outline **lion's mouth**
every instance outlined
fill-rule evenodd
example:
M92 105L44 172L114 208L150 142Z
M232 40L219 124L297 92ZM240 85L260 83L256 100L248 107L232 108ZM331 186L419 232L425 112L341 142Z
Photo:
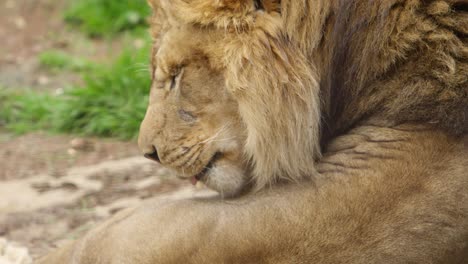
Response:
M202 181L207 175L207 174L213 167L216 162L222 157L222 153L218 152L216 152L205 167L204 167L202 171L195 175L190 178L192 184L195 185L198 181Z

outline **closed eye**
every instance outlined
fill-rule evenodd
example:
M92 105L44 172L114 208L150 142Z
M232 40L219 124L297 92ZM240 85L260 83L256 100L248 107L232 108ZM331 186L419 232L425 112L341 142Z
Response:
M187 122L192 122L196 121L197 118L196 117L193 113L182 109L181 108L178 112L179 117L184 121Z
M177 85L180 80L182 75L183 75L184 69L184 68L179 69L176 73L172 75L170 81L171 81L170 86L170 90L171 90L177 87Z
M177 83L177 76L179 75L173 75L171 78L170 88L171 90L175 88Z

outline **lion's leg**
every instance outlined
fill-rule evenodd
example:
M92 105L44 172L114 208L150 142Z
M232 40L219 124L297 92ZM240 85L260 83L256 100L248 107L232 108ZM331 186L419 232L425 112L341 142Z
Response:
M78 256L75 251L76 263L294 263L460 263L467 248L468 234L468 151L461 140L451 139L440 133L402 127L392 130L384 128L365 127L355 130L331 144L318 168L321 173L315 187L307 184L286 186L233 201L182 200L156 205L149 203L124 218L105 225L100 231L89 234L81 244ZM62 259L56 261L52 258L41 263L68 263Z

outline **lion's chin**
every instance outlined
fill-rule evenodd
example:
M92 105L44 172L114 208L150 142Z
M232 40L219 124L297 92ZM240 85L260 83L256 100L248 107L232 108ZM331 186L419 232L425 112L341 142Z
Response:
M209 188L219 192L221 196L227 198L231 198L237 196L245 189L247 185L247 181L246 172L241 168L227 161L221 159L214 163L211 167L202 177L198 179L202 182Z

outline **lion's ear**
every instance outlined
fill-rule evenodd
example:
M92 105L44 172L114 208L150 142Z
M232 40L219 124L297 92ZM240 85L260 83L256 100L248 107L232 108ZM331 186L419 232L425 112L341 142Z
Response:
M176 19L179 23L206 26L214 26L218 28L234 28L239 29L246 28L253 24L255 20L255 15L257 11L268 12L277 12L280 7L280 0L149 0L154 5L156 1L168 15Z

